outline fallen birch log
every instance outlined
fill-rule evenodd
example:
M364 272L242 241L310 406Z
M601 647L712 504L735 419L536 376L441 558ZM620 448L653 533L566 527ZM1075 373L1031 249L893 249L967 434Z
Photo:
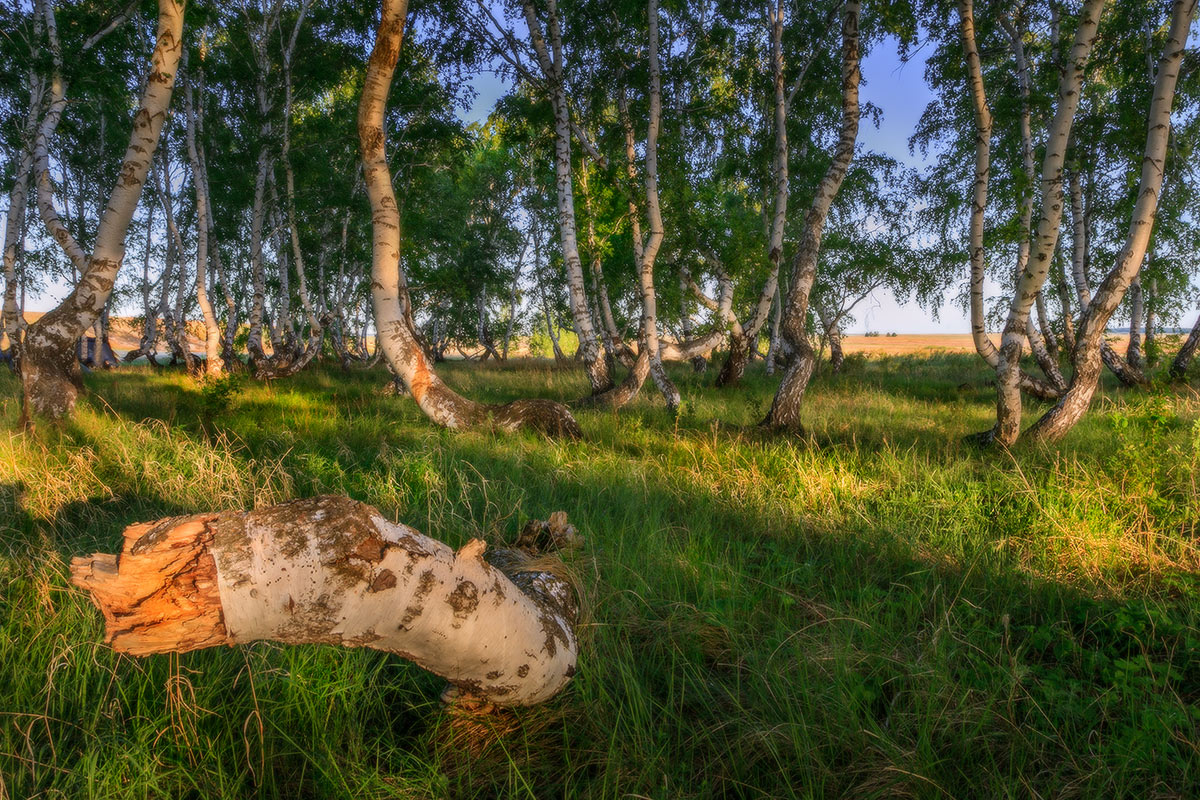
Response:
M483 540L472 540L457 551L404 525L388 522L371 506L340 496L324 496L246 512L208 513L132 525L125 530L123 553L76 557L71 564L72 582L88 591L106 619L106 640L115 650L138 656L265 640L369 647L399 655L450 681L463 694L501 705L530 705L546 700L559 691L576 671L576 603L573 588L551 558L534 559L540 549L573 541L576 535L560 511L548 523L530 522L514 550L487 551Z

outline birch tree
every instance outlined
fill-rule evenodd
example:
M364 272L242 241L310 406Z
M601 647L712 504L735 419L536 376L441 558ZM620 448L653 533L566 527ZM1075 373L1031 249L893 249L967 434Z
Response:
M860 112L858 91L861 76L859 26L860 4L855 0L846 0L842 8L842 124L833 157L805 218L800 241L792 261L787 296L783 306L781 325L782 337L794 353L781 381L763 425L798 430L801 424L801 407L804 394L815 367L816 357L805 330L810 294L816 277L822 234L829 211L852 160L859 127Z
M434 422L454 430L490 424L504 430L531 428L551 435L574 437L582 435L578 425L564 405L545 400L528 399L497 406L476 403L455 393L434 373L418 341L407 298L408 288L400 269L401 232L399 214L386 156L385 112L387 97L399 55L407 10L407 0L384 0L381 18L364 80L358 115L358 127L365 185L372 212L372 300L380 344L385 358L423 412Z
M399 655L450 681L452 692L510 707L537 704L557 694L576 672L578 642L575 631L578 604L571 586L558 572L533 562L542 550L578 540L561 513L549 523L528 524L516 548L489 551L484 541L474 538L457 551L406 526L388 522L376 509L348 498L326 496L244 512L207 513L133 525L124 531L124 550L118 555L98 553L72 560L72 582L89 592L106 619L106 639L116 651L138 656L268 640L292 644L318 643L371 648Z
M91 253L85 256L70 234L53 223L56 215L46 213L45 203L39 198L44 220L54 237L82 270L79 283L61 304L31 325L26 332L22 364L23 408L27 421L38 415L56 419L72 414L81 386L74 350L75 343L87 328L94 324L108 302L124 256L126 234L155 151L171 97L181 53L184 4L175 0L159 0L158 30L151 63L117 184L113 189L100 220ZM52 80L51 105L39 133L37 160L44 161L47 135L65 103L65 87L58 75ZM41 169L40 185L49 181L48 170Z
M1159 62L1147 122L1146 142L1136 202L1130 218L1126 241L1113 266L1082 313L1076 335L1076 346L1071 358L1074 370L1067 393L1028 432L1029 437L1038 440L1054 440L1060 438L1074 426L1086 411L1097 387L1102 369L1101 345L1108 322L1140 269L1148 247L1164 176L1164 170L1171 127L1171 112L1185 46L1196 6L1196 0L1176 0L1172 5L1169 33Z

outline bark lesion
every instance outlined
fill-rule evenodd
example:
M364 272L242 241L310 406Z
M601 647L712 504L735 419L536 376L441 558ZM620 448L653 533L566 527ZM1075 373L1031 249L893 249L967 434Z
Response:
M181 652L229 643L217 586L217 567L209 548L213 540L212 515L199 515L130 526L125 532L125 551L121 556L99 553L71 560L72 583L90 592L106 618L106 641L118 650L138 656L162 651L166 648Z

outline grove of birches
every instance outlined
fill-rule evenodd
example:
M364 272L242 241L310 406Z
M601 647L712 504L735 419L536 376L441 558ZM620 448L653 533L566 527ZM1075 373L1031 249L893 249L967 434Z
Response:
M0 187L4 212L0 478L0 797L645 797L1194 797L1200 790L1200 365L1200 65L1194 0L3 0L0 4ZM973 353L861 356L846 340L882 293L973 342ZM895 52L924 107L901 155L871 149L894 120L866 98L874 52Z

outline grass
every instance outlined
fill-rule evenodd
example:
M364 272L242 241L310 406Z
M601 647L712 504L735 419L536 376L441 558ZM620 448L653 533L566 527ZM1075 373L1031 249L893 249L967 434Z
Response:
M1127 393L1108 386L1087 419L1058 447L982 453L960 439L991 424L994 396L974 357L850 358L845 375L818 377L806 402L806 437L765 436L752 427L769 405L773 381L752 368L743 390L719 392L682 366L672 367L687 401L679 417L669 417L650 387L624 412L581 411L584 443L432 429L408 399L377 396L384 374L312 370L285 382L208 392L179 374L129 370L89 377L89 394L72 424L25 437L17 431L17 382L0 377L0 798L824 797L1193 797L1200 793L1200 426L1196 393L1186 389ZM367 650L259 644L135 660L104 647L100 615L65 576L71 555L117 549L124 525L167 515L249 506L327 492L344 492L455 546L478 534L497 542L514 536L524 521L564 509L587 540L573 567L582 575L587 609L579 673L561 696L540 707L477 717L440 706L440 681L399 659ZM476 398L577 397L586 388L582 373L525 362L509 366L445 365L448 380Z

